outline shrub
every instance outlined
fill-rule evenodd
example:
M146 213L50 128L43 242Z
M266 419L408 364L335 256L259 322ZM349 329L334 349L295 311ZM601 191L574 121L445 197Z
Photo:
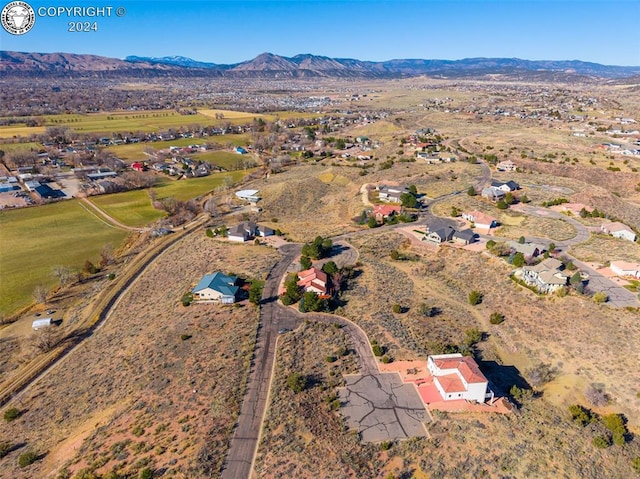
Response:
M108 275L108 279L110 280L114 280L116 276L115 273L111 273Z
M18 465L22 468L26 467L34 463L37 459L37 455L33 452L29 451L24 453L19 456L18 461Z
M397 251L399 250L392 250L390 254L391 259L395 260L399 260L400 258L400 253Z
M154 474L152 469L148 467L145 467L139 471L138 478L139 479L152 479Z
M508 209L509 206L508 205L504 200L500 200L496 203L496 207L499 209L503 210Z
M193 295L191 292L187 292L182 296L181 301L182 305L186 307L191 305L190 304L193 302Z
M603 416L601 419L602 424L613 434L613 442L617 445L621 445L625 444L626 440L625 436L628 432L625 423L625 418L620 414L616 414L614 413Z
M640 457L635 457L632 461L632 467L639 475L640 473Z
M307 379L305 375L295 372L288 376L287 380L287 384L290 389L296 394L301 392L305 390L307 386Z
M381 359L381 362L385 364L391 363L392 362L392 358L387 355L383 355Z
M572 421L584 427L594 421L595 419L590 410L580 405L569 405L569 411L572 417Z
M12 444L6 441L2 441L4 442L0 442L0 459L4 457L10 453L13 447Z
M402 313L402 307L401 305L396 303L392 307L392 311L397 314Z
M189 334L181 334L180 337L181 340L184 341L185 341L191 338L193 336Z
M594 302L599 303L603 303L608 301L608 296L605 292L601 291L594 293L593 298Z
M332 363L336 361L337 360L336 356L332 355L328 355L326 358L326 360L328 363Z
M467 194L470 196L476 196L477 193L476 192L475 188L472 186L470 186L467 191Z
M483 294L476 290L474 290L469 293L468 298L470 304L472 305L476 305L481 303L483 298Z
M593 445L598 448L603 449L608 448L611 444L611 440L608 436L602 435L600 435L593 438Z
M207 237L212 238L214 237L214 235L213 231L209 228L208 227L205 233Z
M373 354L377 357L379 357L383 355L384 354L384 350L383 347L377 344L374 344L372 347Z
M16 419L20 416L20 412L18 408L13 407L8 409L4 412L4 417L5 421L10 422Z
M493 240L488 240L486 244L486 249L489 249L493 248L496 244L497 243Z
M495 312L491 314L490 319L490 323L495 325L500 324L506 319L502 313Z

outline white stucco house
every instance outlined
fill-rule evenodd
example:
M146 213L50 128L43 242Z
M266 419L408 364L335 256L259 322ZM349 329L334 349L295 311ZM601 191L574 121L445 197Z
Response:
M614 237L631 241L636 241L637 237L636 233L632 229L626 225L622 223L618 222L614 222L601 225L601 231Z
M488 381L481 371L473 358L456 353L455 354L429 355L427 362L427 367L433 378L436 387L444 401L457 400L475 401L482 403L493 398L493 393L488 387Z
M634 263L622 261L612 261L610 264L610 268L612 272L619 276L628 277L640 278L640 263Z

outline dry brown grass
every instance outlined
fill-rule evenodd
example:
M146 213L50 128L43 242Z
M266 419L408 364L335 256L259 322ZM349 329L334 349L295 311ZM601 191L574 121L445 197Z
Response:
M197 233L164 254L134 285L103 327L15 404L24 414L1 431L0 440L24 440L29 449L48 454L44 460L27 469L18 469L16 457L23 451L12 453L0 462L3 472L13 478L41 477L64 466L73 472L88 466L102 473L116 469L123 473L134 472L145 465L167 469L167 477L201 477L215 475L221 464L242 397L257 326L257 310L246 302L234 308L215 305L194 305L184 308L179 299L205 273L219 269L226 272L230 270L244 277L264 277L278 255L268 248L221 243ZM79 437L77 447L61 450L64 438ZM106 416L98 416L99 411L110 411ZM183 341L182 334L192 336Z
M607 261L617 261L640 262L640 244L625 240L614 238L610 236L602 234L592 234L590 238L585 242L571 247L569 251L572 255L583 261L592 262L603 264Z

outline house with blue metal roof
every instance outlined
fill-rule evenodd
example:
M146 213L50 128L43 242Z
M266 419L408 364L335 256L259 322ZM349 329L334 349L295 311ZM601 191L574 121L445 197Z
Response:
M202 278L195 288L191 291L195 301L211 302L216 301L225 304L230 304L235 303L239 289L236 285L238 278L234 276L227 276L220 272L206 275Z

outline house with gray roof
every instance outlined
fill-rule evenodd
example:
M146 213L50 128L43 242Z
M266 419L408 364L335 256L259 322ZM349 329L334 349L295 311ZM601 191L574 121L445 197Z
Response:
M195 301L204 302L219 302L223 304L231 304L236 301L239 288L236 284L238 282L238 278L234 276L227 276L220 272L216 272L212 274L205 275L191 292Z
M561 271L564 267L562 262L554 258L548 258L533 266L525 266L521 268L520 274L523 280L528 284L534 286L542 293L551 293L566 285L568 281L568 277L564 271Z
M544 245L530 242L520 243L517 241L508 241L508 247L515 253L522 253L525 258L532 258L537 256L545 252L546 248Z
M454 242L466 245L473 243L478 239L478 235L470 229L466 229L462 230L453 232L452 238Z
M243 242L259 237L271 236L275 233L273 229L250 221L245 221L231 228L228 232L228 238L230 241Z
M505 192L498 188L493 186L482 189L481 196L497 202L505 197Z

